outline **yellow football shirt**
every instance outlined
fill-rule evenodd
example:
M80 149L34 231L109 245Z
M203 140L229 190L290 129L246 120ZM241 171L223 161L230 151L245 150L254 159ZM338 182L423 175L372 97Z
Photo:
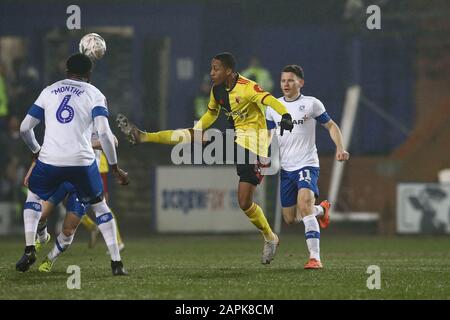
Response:
M235 130L236 136L236 143L245 148L260 156L267 157L269 143L265 115L264 99L271 94L262 89L257 83L239 75L234 88L228 89L223 85L214 86L211 91L208 107L211 111L223 111Z

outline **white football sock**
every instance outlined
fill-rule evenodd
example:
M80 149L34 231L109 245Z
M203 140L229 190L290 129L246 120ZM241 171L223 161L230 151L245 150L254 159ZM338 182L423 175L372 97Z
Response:
M310 253L310 258L316 259L316 260L320 261L320 230L318 221L314 215L310 215L303 218L303 221L305 225L305 236L307 244L308 249Z
M42 213L41 199L36 195L30 191L28 191L27 198L26 202L25 202L23 215L26 246L34 246L35 242L38 224Z
M324 209L323 207L319 205L315 205L314 207L313 214L315 216L320 216L324 214Z
M119 261L121 260L119 247L118 246L116 227L116 224L113 216L111 212L104 199L103 201L95 204L91 206L95 213L96 217L96 221L99 229L102 234L111 256L111 261Z
M40 221L38 225L37 231L38 239L40 243L45 243L47 240L48 235L47 228L47 222L46 220L44 221Z
M63 235L65 234L61 232L55 241L55 244L53 248L46 257L53 262L57 259L57 257L69 247L73 240L74 236L73 234L69 236Z

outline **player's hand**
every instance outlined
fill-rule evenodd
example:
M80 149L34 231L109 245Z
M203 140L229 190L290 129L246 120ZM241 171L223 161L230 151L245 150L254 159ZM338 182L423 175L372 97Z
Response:
M32 168L31 166L29 170L24 178L23 185L28 188L28 181L31 174Z
M117 182L121 185L127 185L131 182L130 181L128 177L128 173L123 170L116 165L112 167L112 171L115 177Z
M280 135L283 136L284 130L287 130L291 132L293 128L292 118L290 114L288 113L286 113L282 115L282 118L280 124Z
M35 161L33 161L27 173L24 178L23 185L27 187L28 189L28 181L32 171L35 166Z
M343 150L339 150L339 148L336 152L336 160L342 162L342 161L346 161L348 160L350 156L349 152L346 151L342 149Z

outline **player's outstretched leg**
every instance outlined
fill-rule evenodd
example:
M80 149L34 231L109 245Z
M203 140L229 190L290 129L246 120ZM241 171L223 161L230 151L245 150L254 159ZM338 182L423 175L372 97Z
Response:
M36 260L36 255L35 242L38 224L41 216L42 211L42 207L41 200L37 195L30 191L28 191L27 199L24 206L24 210L23 214L25 235L26 245L23 256L19 260L16 264L16 271L26 272L30 267Z
M102 201L95 204L91 206L95 213L98 227L103 236L108 248L111 258L111 266L113 275L127 275L127 271L124 269L123 264L121 260L120 252L117 239L116 224L113 216L110 209L106 203L104 199Z
M116 121L118 126L128 139L130 143L134 144L138 144L141 143L141 134L144 135L145 133L137 128L124 114L119 113L117 116Z
M118 126L128 139L130 143L134 144L145 143L154 143L170 145L175 145L179 143L186 143L191 141L193 134L193 129L189 129L167 130L155 132L145 132L138 129L136 125L131 122L125 115L119 113L116 120Z

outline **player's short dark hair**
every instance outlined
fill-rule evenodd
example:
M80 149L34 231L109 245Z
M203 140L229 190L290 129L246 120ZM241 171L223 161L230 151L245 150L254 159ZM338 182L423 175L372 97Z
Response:
M227 52L223 52L214 56L214 59L221 61L224 66L233 70L234 71L236 67L236 61L234 57L231 53Z
M290 72L294 73L298 77L302 79L304 79L304 72L302 67L297 65L291 64L293 65L288 65L283 68L282 72Z
M92 63L89 57L81 53L77 53L72 55L68 58L66 62L66 66L67 72L71 74L82 75L82 76L86 75L91 71L92 67Z

